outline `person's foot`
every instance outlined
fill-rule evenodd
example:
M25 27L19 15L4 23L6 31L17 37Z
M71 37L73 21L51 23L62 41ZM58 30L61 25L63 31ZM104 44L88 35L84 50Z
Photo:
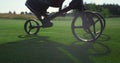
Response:
M42 22L42 27L52 27L53 25L54 24L50 21L51 20L46 17Z
M52 27L53 25L53 23L49 21L45 23L43 23L42 27L46 28L47 27Z

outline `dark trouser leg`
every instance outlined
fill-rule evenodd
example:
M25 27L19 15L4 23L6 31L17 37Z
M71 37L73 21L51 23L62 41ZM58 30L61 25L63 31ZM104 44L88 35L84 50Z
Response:
M36 16L42 23L43 24L44 23L42 19L41 20L41 16L46 16L46 10L48 9L49 5L43 2L39 2L38 0L27 0L26 5Z

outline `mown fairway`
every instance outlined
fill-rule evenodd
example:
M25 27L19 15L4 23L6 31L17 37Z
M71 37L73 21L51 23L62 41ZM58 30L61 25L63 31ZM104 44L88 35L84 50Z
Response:
M94 44L90 44L82 42L76 40L72 34L71 29L71 20L72 18L67 17L65 18L59 18L55 20L53 20L54 26L50 28L41 28L40 31L37 36L29 35L27 35L24 31L24 24L25 20L6 19L0 19L0 63L120 63L119 58L120 60L120 18L107 18L106 21L107 22L106 27L103 33L99 39Z

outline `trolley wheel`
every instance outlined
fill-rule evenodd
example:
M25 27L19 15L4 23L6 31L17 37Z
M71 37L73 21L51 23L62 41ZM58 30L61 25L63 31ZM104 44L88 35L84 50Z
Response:
M40 26L38 22L34 20L27 20L24 25L24 29L27 34L37 34L39 32L40 28Z
M102 20L97 14L90 12L81 12L83 13L78 13L74 18L72 22L71 29L72 27L72 32L76 39L77 39L84 42L94 42L101 34L103 30L103 25Z

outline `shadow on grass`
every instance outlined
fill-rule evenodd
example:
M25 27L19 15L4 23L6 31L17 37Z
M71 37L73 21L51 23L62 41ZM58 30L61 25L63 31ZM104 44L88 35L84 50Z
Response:
M85 43L81 45L75 44L75 43L71 45L67 46L68 45L61 44L57 42L49 40L49 37L43 36L21 36L23 35L19 36L19 38L25 38L25 40L18 41L12 42L8 42L10 43L0 45L0 63L94 63L90 58L89 56L96 54L98 55L101 53L97 54L95 50L97 50L92 46L95 44L91 43ZM103 44L97 42L96 44L100 45L100 47L107 48L105 49L109 50L107 46ZM109 53L105 51L106 52L105 54Z

